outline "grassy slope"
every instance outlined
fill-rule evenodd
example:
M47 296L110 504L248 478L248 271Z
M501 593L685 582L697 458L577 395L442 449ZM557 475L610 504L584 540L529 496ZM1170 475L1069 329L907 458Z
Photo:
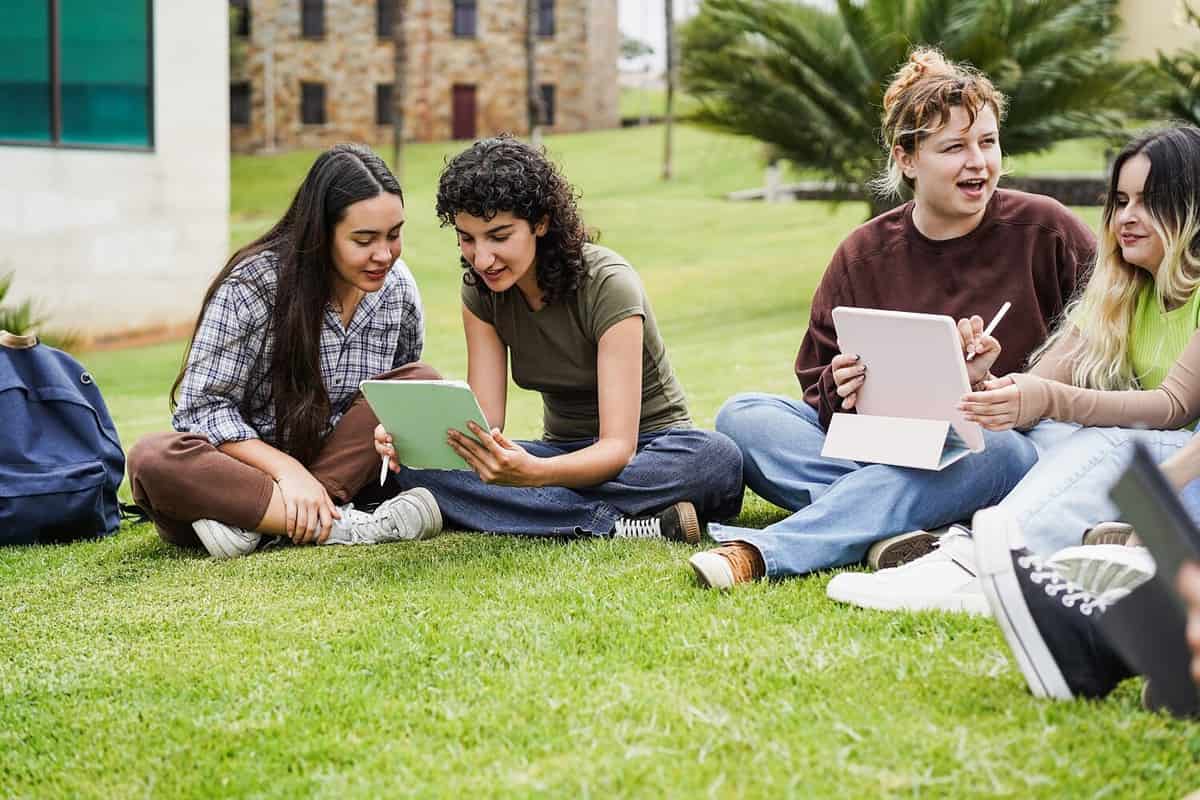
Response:
M824 599L825 576L752 587L727 595L697 590L685 565L689 549L656 543L548 542L452 533L426 543L369 548L276 551L222 564L167 548L143 525L104 542L0 551L0 603L10 623L0 627L0 796L534 796L853 796L1166 797L1200 784L1200 729L1139 712L1134 681L1104 703L1049 704L1029 698L992 623L945 615L890 615L837 606ZM549 145L583 193L587 217L643 274L697 418L707 425L724 397L744 389L795 391L789 363L804 326L807 299L836 241L861 219L862 206L727 204L720 194L757 181L756 145L682 130L678 182L665 186L656 179L660 129L556 137ZM410 152L407 257L421 284L429 317L427 357L452 375L464 371L452 237L431 219L431 188L444 148L420 145ZM163 396L178 360L179 345L88 356L127 442L167 424ZM312 154L234 160L235 218L244 238L276 215ZM510 414L519 435L537 433L537 402L523 396ZM743 519L756 526L776 517L777 511L754 500Z

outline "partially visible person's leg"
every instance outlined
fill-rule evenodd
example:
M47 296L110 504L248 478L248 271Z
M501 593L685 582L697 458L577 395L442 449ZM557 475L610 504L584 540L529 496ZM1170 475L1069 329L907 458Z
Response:
M458 528L499 533L560 536L588 534L602 536L612 534L619 519L655 514L679 502L691 502L702 517L724 518L737 514L741 500L740 453L726 436L696 429L678 429L639 437L639 451L615 478L593 487L574 489L559 486L515 487L485 484L474 472L466 470L450 471L401 469L396 479L400 488L426 487L434 494L448 524ZM585 448L593 439L568 442L520 442L521 446L537 457L551 457Z
M247 530L254 530L267 513L275 486L270 477L261 471L222 453L211 445L204 435L188 433L167 432L146 435L129 450L127 465L133 499L153 521L160 536L164 541L184 547L201 548L202 543L191 525L198 519L214 519Z
M789 511L797 511L820 499L836 480L861 467L853 461L823 458L820 454L825 442L825 432L820 426L816 410L802 400L779 395L745 393L736 395L726 401L717 414L715 429L731 438L742 452L745 484L762 498Z
M1192 431L1135 430L1115 428L1083 428L1076 431L1039 461L1000 504L1017 522L1031 551L1042 556L1048 556L1066 547L1078 544L1085 530L1103 521L1119 519L1119 511L1109 498L1108 493L1129 463L1134 442L1144 443L1158 463L1168 458L1191 438Z
M861 561L871 543L889 535L916 529L931 529L966 518L980 508L998 503L1036 462L1037 452L1029 438L1011 430L1003 433L985 432L986 450L971 455L938 472L874 464L844 474L816 501L782 521L760 530L717 525L710 526L710 534L720 542L743 541L759 550L770 578L797 575Z

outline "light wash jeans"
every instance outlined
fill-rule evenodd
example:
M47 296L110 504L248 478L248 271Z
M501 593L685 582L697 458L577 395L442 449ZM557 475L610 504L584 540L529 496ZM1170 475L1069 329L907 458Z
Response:
M1065 547L1079 544L1084 531L1100 522L1120 520L1120 512L1109 498L1109 491L1129 464L1135 441L1144 444L1157 463L1165 461L1189 441L1194 433L1189 430L1166 431L1113 428L1080 428L1058 445L1022 479L1000 506L1013 514L1023 531L1027 546L1035 553L1047 556ZM1193 482L1180 494L1195 519L1200 511L1200 484Z
M744 541L758 548L770 577L793 576L861 561L872 543L888 536L917 529L935 528L968 518L978 509L999 503L1037 461L1039 455L1075 430L1060 423L1043 423L1028 434L985 432L985 451L968 456L940 471L935 471L823 458L820 454L826 436L815 410L802 400L779 395L739 394L727 401L717 415L716 429L732 438L742 451L746 484L764 499L796 513L761 530L710 524L709 533L719 541Z
M437 501L447 527L496 533L558 536L611 534L617 518L653 514L681 501L692 501L701 519L733 519L740 511L743 494L741 456L736 445L721 433L691 428L680 428L640 435L636 454L626 467L612 479L592 487L573 489L558 486L518 487L485 484L474 471L419 470L404 468L395 476L402 490L425 486ZM551 457L579 450L595 442L595 438L565 442L523 441L519 444L536 457Z

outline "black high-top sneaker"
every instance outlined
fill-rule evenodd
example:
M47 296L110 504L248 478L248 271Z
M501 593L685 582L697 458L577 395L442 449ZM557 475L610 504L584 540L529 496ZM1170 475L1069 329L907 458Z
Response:
M976 512L973 523L977 571L990 608L1033 695L1061 699L1103 697L1133 673L1105 639L1097 622L1106 609L1106 602L1071 583L1025 548L1023 538L1014 518L997 507Z
M691 544L698 544L700 539L700 526L696 510L692 503L684 501L675 504L654 515L643 517L621 517L615 523L613 534L614 538L659 538Z

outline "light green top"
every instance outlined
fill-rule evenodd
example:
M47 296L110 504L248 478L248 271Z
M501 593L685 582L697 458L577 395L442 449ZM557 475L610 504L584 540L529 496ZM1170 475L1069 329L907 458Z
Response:
M672 369L651 308L638 274L618 253L587 243L582 250L586 273L576 293L533 312L516 286L498 295L483 287L463 286L461 296L466 308L479 319L492 325L509 352L513 380L519 387L538 391L543 398L545 439L558 441L599 437L597 358L599 339L611 326L631 316L643 317L642 394L639 434L691 425L682 388Z
M1200 291L1195 292L1183 305L1170 311L1163 311L1159 304L1152 283L1147 283L1140 293L1131 323L1129 343L1130 362L1141 389L1154 389L1159 387L1193 335L1200 326Z

